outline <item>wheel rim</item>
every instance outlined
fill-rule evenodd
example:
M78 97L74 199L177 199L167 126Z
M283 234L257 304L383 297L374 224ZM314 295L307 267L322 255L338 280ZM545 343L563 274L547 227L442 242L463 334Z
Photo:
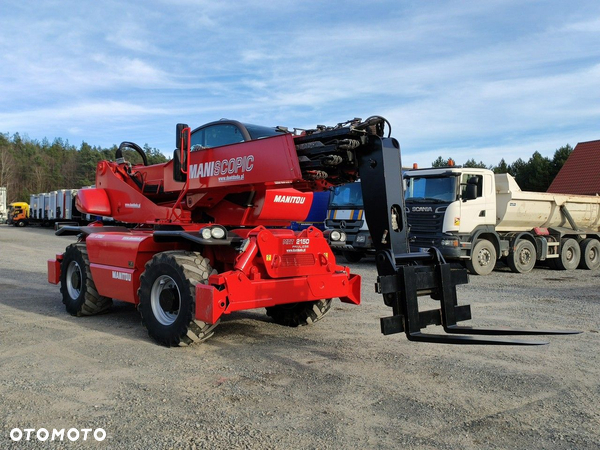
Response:
M76 261L71 261L67 269L66 280L67 290L69 295L72 299L76 299L80 296L82 285L82 274L81 269L79 265Z
M522 265L526 266L531 262L532 256L530 249L526 248L525 248L521 251L520 255L519 260Z
M595 263L598 259L599 255L598 250L599 249L595 247L591 247L588 252L588 259L591 263Z
M152 287L150 298L151 306L154 316L160 324L167 326L173 324L179 315L180 307L180 301L181 297L179 289L175 281L169 275L162 275L156 279Z
M483 248L478 254L478 261L480 265L480 266L485 267L489 265L491 260L491 255L490 251L486 248Z
M565 252L565 259L569 262L571 262L574 258L574 251L572 247L568 247Z

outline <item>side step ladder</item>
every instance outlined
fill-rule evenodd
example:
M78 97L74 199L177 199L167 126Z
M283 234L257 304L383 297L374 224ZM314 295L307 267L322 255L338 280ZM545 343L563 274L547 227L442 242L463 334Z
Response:
M393 316L381 318L381 330L384 335L405 332L408 339L414 341L449 344L508 345L545 345L549 342L486 337L476 337L470 335L500 335L504 336L523 335L550 335L579 334L581 331L567 330L540 330L497 328L475 328L467 326L460 326L456 323L471 319L470 305L457 305L456 285L469 283L466 269L452 266L445 261L439 250L432 248L428 252L410 253L393 257L391 252L382 252L377 255L378 273L389 273L389 275L379 275L376 287L377 292L383 294L385 304L393 308ZM419 311L418 297L428 295L440 302L440 309ZM429 334L421 331L429 325L442 325L447 334Z

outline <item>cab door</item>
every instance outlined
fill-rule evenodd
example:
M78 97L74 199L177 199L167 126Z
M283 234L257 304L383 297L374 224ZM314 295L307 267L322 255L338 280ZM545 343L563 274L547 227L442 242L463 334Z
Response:
M488 174L474 173L464 172L461 176L461 212L459 232L464 233L471 233L475 228L485 225L495 225L495 208L493 188L492 175ZM467 187L469 183L474 183L477 187L477 198L467 199Z

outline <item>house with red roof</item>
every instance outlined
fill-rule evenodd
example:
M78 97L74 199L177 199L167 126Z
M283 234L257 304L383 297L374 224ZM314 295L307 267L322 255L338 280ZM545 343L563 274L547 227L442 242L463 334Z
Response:
M600 140L578 143L549 187L547 192L554 193L562 193L586 195L596 195L600 194Z

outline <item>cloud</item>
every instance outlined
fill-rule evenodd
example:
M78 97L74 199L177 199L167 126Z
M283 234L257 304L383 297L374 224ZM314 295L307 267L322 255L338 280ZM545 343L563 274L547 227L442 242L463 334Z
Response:
M266 125L312 127L318 123L333 124L356 116L385 115L391 122L403 148L410 155L422 155L426 162L443 149L460 162L477 155L494 164L499 153L511 154L539 146L549 152L568 142L595 138L599 116L597 80L600 73L600 5L590 0L577 3L577 7L556 2L546 4L500 0L485 2L438 2L434 8L428 3L392 1L324 3L313 0L298 2L159 0L137 3L111 1L90 4L71 1L31 5L9 0L0 5L0 66L12 69L0 72L0 130L27 132L30 136L65 133L64 137L115 143L127 132L134 138L170 150L174 123L182 120L195 126L224 116Z

